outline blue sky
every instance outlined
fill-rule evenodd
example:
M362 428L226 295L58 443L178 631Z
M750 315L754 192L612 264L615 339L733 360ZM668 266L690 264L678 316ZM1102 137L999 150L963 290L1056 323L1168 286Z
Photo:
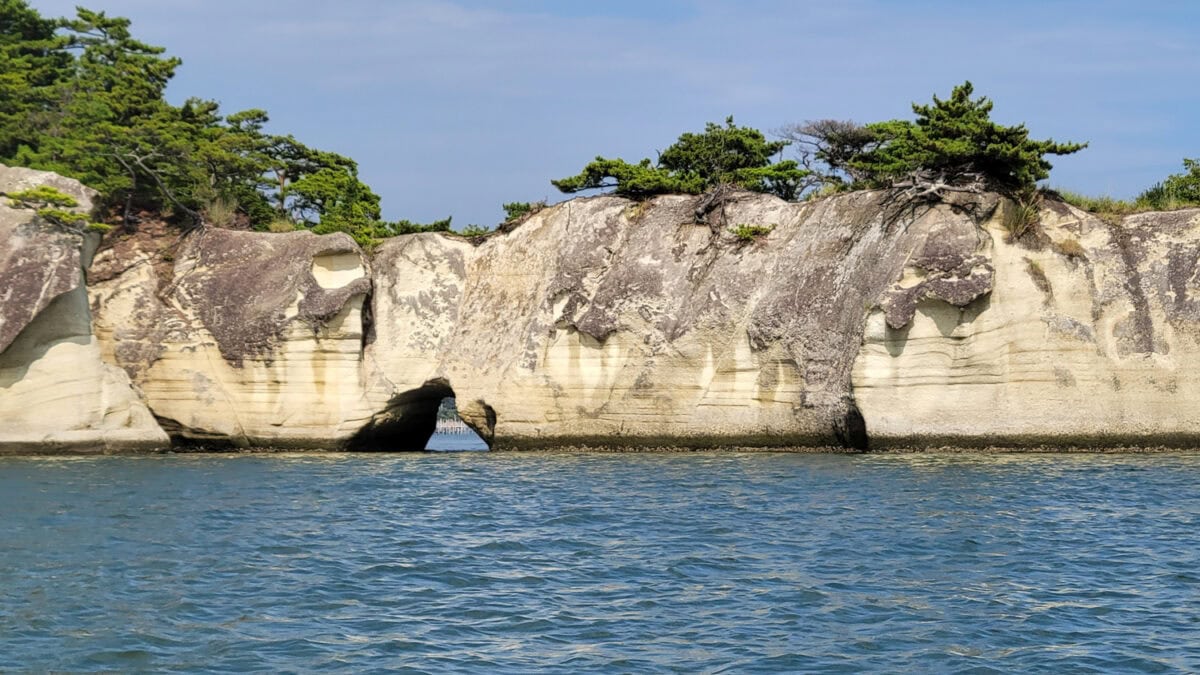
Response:
M1126 198L1180 168L1182 158L1200 154L1200 2L1013 1L1001 2L846 0L610 0L599 2L536 0L66 0L31 0L44 15L70 14L77 3L133 19L135 35L184 59L168 95L177 102L191 95L218 100L227 112L258 106L271 112L273 130L357 159L364 179L383 197L385 217L426 221L453 214L455 226L494 224L502 218L501 202L560 198L548 180L573 174L598 153L633 160L653 156L681 134L733 114L737 122L768 130L793 122L831 117L867 122L911 115L910 102L924 102L968 78L996 103L992 118L1007 124L1026 123L1035 137L1090 142L1092 146L1076 155L1055 159L1051 185Z

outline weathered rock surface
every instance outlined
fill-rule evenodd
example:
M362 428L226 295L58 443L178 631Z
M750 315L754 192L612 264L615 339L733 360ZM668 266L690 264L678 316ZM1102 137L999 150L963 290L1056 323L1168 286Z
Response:
M900 203L883 192L861 192L797 204L747 192L705 212L701 198L673 196L637 203L614 197L578 199L546 209L476 247L459 238L425 233L392 239L367 258L346 235L266 234L207 229L185 236L141 232L98 253L85 291L81 274L95 244L79 234L30 223L30 213L0 208L0 448L133 449L165 442L149 411L177 442L322 448L416 449L425 445L441 398L455 395L461 415L496 448L563 446L760 446L1103 445L1200 444L1200 210L1137 215L1109 223L1057 202L1047 202L1040 226L1017 242L1003 227L1008 202L994 196L929 206ZM50 175L0 169L0 189L13 190L50 180L87 203L82 187ZM768 225L770 234L745 242L730 231L737 224Z
M867 439L850 385L851 370L862 339L865 312L899 276L913 252L936 249L930 237L953 234L938 245L942 254L969 258L979 246L974 221L940 206L911 221L895 220L881 193L861 193L807 204L789 204L764 195L744 194L725 205L722 225L697 224L697 198L665 196L640 205L610 197L577 200L542 211L512 233L486 242L469 262L456 326L444 347L438 376L448 382L457 396L460 413L498 447L532 447L557 445L718 446L866 445ZM945 288L929 292L965 304L987 289L988 278L951 282L949 269ZM742 223L773 227L769 235L752 243L739 240L728 227ZM955 283L975 289L950 292Z
M1199 301L1195 297L1200 256L1200 210L1138 215L1111 224L1056 202L1048 202L1036 233L1015 244L1003 226L1005 205L995 197L953 205L902 209L877 193L860 193L802 205L746 194L726 207L725 222L773 225L772 233L755 243L740 242L724 229L695 224L694 199L670 196L639 205L615 198L580 199L542 212L511 234L492 239L467 258L465 274L426 259L422 269L454 290L442 295L446 307L459 297L453 328L441 322L414 363L423 364L410 392L456 393L460 411L494 446L521 448L560 445L848 445L862 447L961 445L1195 445L1200 439ZM376 346L392 343L387 322L379 322ZM443 316L444 309L426 303L423 311Z
M92 334L84 273L99 238L36 219L32 210L11 208L8 200L0 197L0 421L0 453L124 451L164 447L168 441L122 371L102 361L100 347ZM0 193L14 193L41 185L49 185L77 198L81 214L90 210L92 194L78 183L50 173L0 166Z
M320 237L307 232L263 234L209 228L186 236L175 255L172 277L167 283L155 268L155 251L128 247L104 252L96 263L109 272L91 288L97 332L109 355L140 385L153 412L174 438L216 444L333 448L342 446L369 420L378 407L368 400L362 357L364 336L363 303L371 287L366 261L352 239L342 234Z
M931 227L889 227L880 194L860 194L810 205L788 204L760 195L742 195L726 207L725 222L775 225L767 240L742 243L723 226L696 224L696 198L669 197L638 205L616 197L579 200L543 211L510 234L492 239L478 249L437 235L406 236L384 244L373 260L372 324L364 357L373 382L385 381L390 397L365 439L414 434L416 419L432 424L432 412L441 396L456 395L461 414L498 447L535 447L541 445L769 445L866 443L850 389L850 369L861 341L864 307L884 291ZM979 243L973 235L964 250L972 254ZM977 230L968 220L958 219L972 236ZM937 210L927 219L946 220Z
M1134 215L1112 224L1065 205L1052 202L1042 215L1042 237L1020 246L1011 242L998 217L987 223L979 255L967 264L973 274L994 276L992 291L961 308L939 300L938 294L914 294L901 282L884 296L883 308L870 313L864 345L854 367L853 388L874 447L893 445L1192 445L1200 441L1200 301L1197 262L1200 258L1200 210ZM891 297L919 297L914 311L893 312ZM915 260L905 279L921 278L923 262Z
M430 233L395 238L381 245L372 259L374 290L370 306L372 318L364 352L366 380L372 383L370 397L379 412L355 439L354 447L400 449L422 449L434 429L437 409L443 397L454 395L446 378L442 358L459 317L461 297L466 282L467 264L475 255L475 248L467 242Z

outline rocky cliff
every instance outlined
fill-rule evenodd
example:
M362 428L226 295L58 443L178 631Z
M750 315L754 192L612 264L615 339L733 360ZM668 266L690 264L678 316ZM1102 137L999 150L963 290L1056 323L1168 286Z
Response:
M796 204L746 192L714 206L701 198L669 196L638 203L615 197L581 198L540 211L514 229L477 245L437 233L397 237L366 256L347 237L219 231L115 237L90 267L90 312L80 274L91 252L85 236L53 231L1 206L0 255L0 403L5 447L138 448L166 441L212 445L400 449L423 448L441 398L455 395L461 415L495 447L595 446L924 447L935 445L1195 445L1200 439L1199 300L1195 298L1200 247L1200 210L1142 214L1108 222L1048 199L1038 224L1018 238L1005 226L1010 203L994 195L917 205L883 192L860 192ZM731 231L738 225L762 225L767 234L744 240ZM72 418L52 414L66 397L81 411ZM67 426L79 441L54 445Z
M899 283L868 316L865 339L854 366L852 386L875 448L891 445L1167 445L1195 445L1200 439L1200 278L1200 209L1135 215L1111 223L1053 201L1041 215L1040 229L1016 243L999 225L1000 217L985 222L979 260L993 279L989 292L962 308L921 294L914 312L897 313L890 304L895 297L908 298L938 274L938 263L914 258Z
M91 291L98 335L108 355L142 388L147 402L165 429L178 439L214 445L332 448L342 447L374 413L362 364L364 333L363 304L372 289L365 258L348 235L320 237L307 232L267 235L210 228L190 234L169 254L175 261L168 280L156 269L154 256L162 253L142 246L114 247L98 256Z
M0 453L75 451L110 451L148 449L165 445L168 441L124 372L102 360L100 346L91 329L85 272L100 237L41 221L32 210L12 208L7 198L0 197ZM93 192L53 174L0 166L0 193L15 193L41 185L52 186L76 198L81 213L90 209Z

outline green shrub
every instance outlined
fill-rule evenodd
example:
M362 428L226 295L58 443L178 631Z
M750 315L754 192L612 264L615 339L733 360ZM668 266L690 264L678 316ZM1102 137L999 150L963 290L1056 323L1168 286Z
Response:
M469 224L459 232L460 235L471 238L485 236L490 234L494 231L491 228L480 226L476 224Z
M72 197L52 187L43 185L23 191L8 194L10 207L35 210L38 217L47 222L64 227L75 227L92 231L105 232L112 228L103 224L90 222L86 216L77 212L65 210L78 206L78 202Z
M1155 210L1169 210L1192 206L1200 206L1200 160L1194 159L1184 159L1183 162L1186 173L1174 174L1163 181L1151 187L1138 196L1136 202L1140 206Z
M743 242L749 242L754 241L766 236L774 229L775 225L740 224L730 228L730 232L739 240Z
M565 194L586 190L612 188L615 194L635 198L671 193L698 194L722 184L730 184L744 189L774 194L785 199L794 199L800 194L811 171L799 167L797 161L789 160L772 163L772 158L788 145L789 141L768 141L758 129L735 126L732 117L727 117L725 126L708 122L703 133L686 133L660 154L657 164L646 158L635 165L620 159L609 159L599 156L577 175L550 182Z
M10 205L14 208L37 208L49 206L70 208L78 206L77 200L53 187L45 185L41 185L27 190L7 194L10 200Z
M398 235L431 232L446 232L451 230L452 216L426 224L417 223L407 220L401 220L394 223L381 223L379 224L383 232L382 236L393 236Z
M504 222L509 223L538 212L546 207L548 203L544 200L534 202L516 202L501 204L506 214ZM470 225L467 227L479 227Z

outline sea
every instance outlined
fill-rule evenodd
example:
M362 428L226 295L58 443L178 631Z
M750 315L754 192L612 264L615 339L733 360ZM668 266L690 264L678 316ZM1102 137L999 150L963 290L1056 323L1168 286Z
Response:
M0 458L0 672L819 673L1169 673L1200 672L1200 454L809 454L719 453L621 454L452 452L479 448L471 436L435 438L437 452L410 454L198 454L57 458Z

